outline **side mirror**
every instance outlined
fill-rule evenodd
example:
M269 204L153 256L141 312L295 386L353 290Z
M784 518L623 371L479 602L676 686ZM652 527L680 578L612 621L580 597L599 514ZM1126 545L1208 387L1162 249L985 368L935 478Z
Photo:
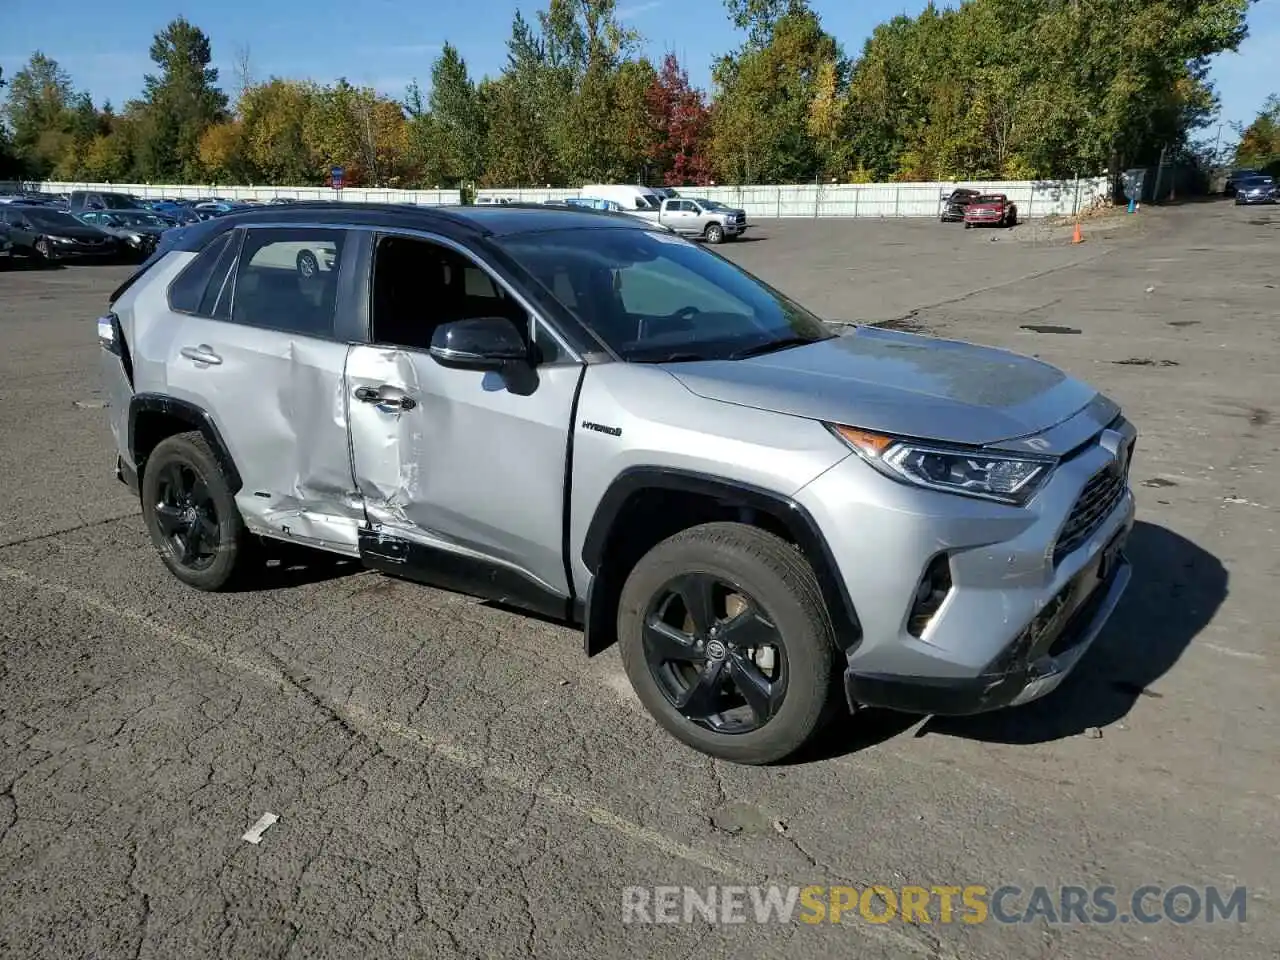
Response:
M515 325L510 319L502 317L484 317L466 319L442 324L434 331L429 350L430 356L443 366L460 369L481 370L499 370L509 365L527 361L529 354L528 348Z

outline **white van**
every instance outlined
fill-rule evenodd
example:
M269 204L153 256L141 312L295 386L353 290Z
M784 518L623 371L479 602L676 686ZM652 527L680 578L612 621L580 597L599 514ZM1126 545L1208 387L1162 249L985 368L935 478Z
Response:
M660 209L662 198L650 188L636 185L592 184L583 186L580 191L581 198L616 202L623 212L638 214L651 214L656 217Z

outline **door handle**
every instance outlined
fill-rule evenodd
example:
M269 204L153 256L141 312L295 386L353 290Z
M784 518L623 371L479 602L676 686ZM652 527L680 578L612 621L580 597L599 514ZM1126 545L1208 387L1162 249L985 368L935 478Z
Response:
M205 343L194 347L188 346L180 349L181 356L195 362L213 365L221 364L222 358L214 352L212 348Z
M383 397L376 388L365 386L355 388L354 397L360 401L377 405L384 412L408 411L414 409L417 405L415 400L410 396L396 397Z

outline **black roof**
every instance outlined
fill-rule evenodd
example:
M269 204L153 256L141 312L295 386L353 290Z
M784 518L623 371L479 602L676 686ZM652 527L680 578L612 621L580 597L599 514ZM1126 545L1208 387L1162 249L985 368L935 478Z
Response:
M650 229L651 225L626 214L581 208L550 207L540 204L513 204L486 206L454 205L427 206L326 201L295 204L266 205L240 210L183 228L174 245L174 249L199 250L213 237L242 224L278 223L284 225L295 223L429 230L447 235L500 236L560 229L587 229L616 228Z

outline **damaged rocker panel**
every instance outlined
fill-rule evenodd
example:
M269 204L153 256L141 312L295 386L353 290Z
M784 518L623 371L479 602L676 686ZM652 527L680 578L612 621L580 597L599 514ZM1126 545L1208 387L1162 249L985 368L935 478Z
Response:
M380 530L361 528L359 532L359 555L365 567L438 588L465 594L531 611L553 619L569 621L574 613L572 601L511 566L475 555L454 552L392 535Z

